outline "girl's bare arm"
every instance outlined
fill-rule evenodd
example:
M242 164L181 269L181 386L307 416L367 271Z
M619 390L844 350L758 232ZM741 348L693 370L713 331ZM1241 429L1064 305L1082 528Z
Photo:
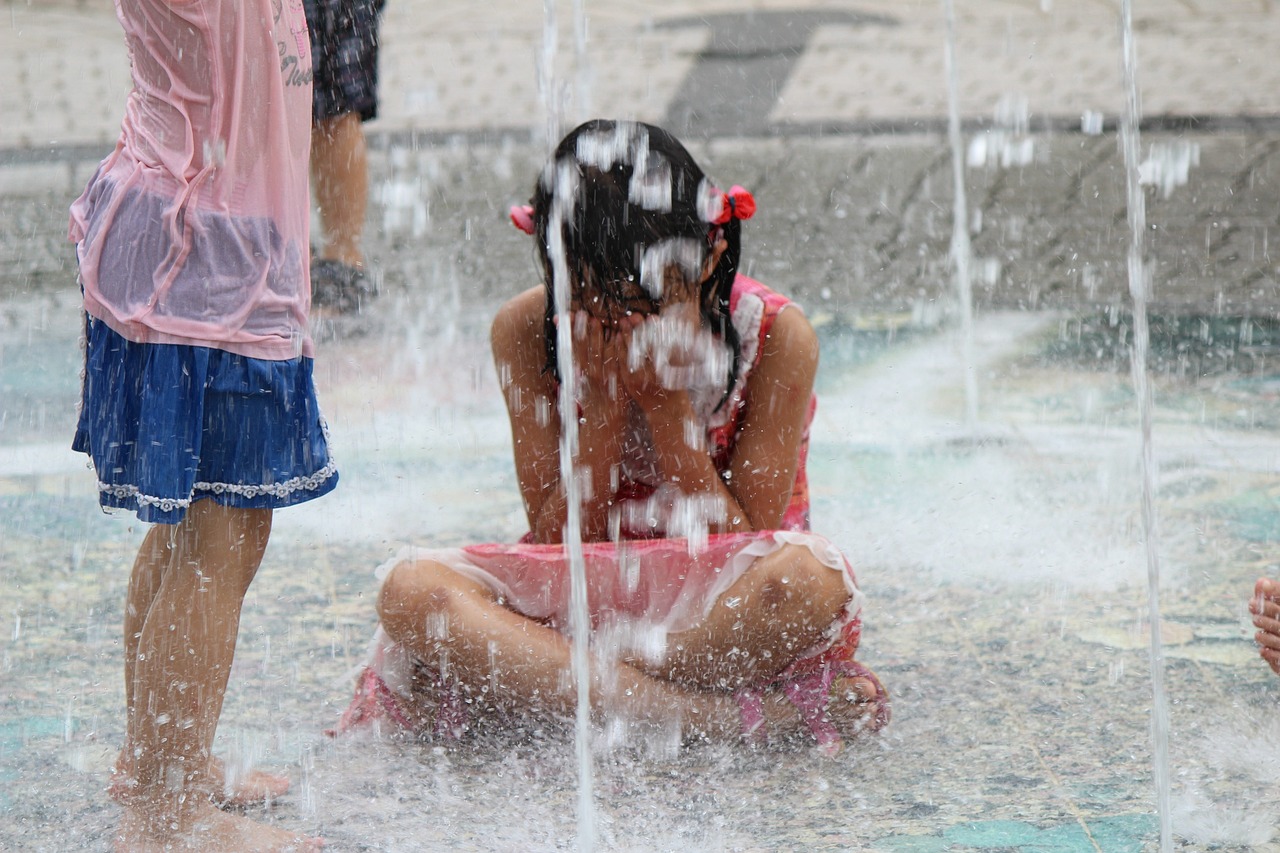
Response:
M694 417L687 393L656 391L653 384L636 398L647 414L663 476L686 494L718 495L726 507L722 522L711 524L711 533L777 528L793 491L799 449L818 360L817 339L806 318L798 311L784 311L776 320L745 390L745 413L734 453L724 478L716 471L708 449L690 443L686 424Z
M738 439L728 470L728 486L738 499L755 529L774 529L780 523L793 492L798 463L798 456L819 359L818 340L808 320L799 310L784 310L776 318L763 344L758 363L750 375L745 392L745 412Z
M546 361L545 334L543 325L544 289L536 286L512 299L501 308L492 326L491 345L511 423L516 473L534 542L560 543L568 514L568 501L561 474L560 455L561 421L557 383L544 366ZM581 535L586 542L607 538L609 509L612 503L614 470L621 456L622 407L597 394L584 400L578 430L578 465L582 475Z

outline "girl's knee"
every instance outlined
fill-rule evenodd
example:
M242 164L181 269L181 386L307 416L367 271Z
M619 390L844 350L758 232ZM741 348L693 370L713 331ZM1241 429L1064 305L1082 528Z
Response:
M783 607L797 596L802 596L812 604L839 609L852 600L853 596L842 571L834 569L821 561L806 547L798 545L787 545L758 567L759 573L761 603L767 607Z
M401 611L416 598L422 587L418 562L405 561L394 565L381 584L377 604L377 611L384 622Z
M413 561L409 560L395 565L384 580L380 589L377 607L380 616L384 622L393 621L407 614L419 615L448 608L450 602L457 594L459 577L455 572L433 561Z

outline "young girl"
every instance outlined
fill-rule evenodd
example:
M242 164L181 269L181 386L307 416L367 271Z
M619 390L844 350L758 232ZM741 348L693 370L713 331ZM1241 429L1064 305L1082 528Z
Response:
M83 399L74 447L92 457L103 507L132 509L150 527L133 566L124 617L126 736L110 791L125 808L115 844L121 850L310 850L321 842L216 810L210 798L242 800L282 791L288 780L258 774L225 793L223 770L210 754L236 643L241 604L266 548L274 509L323 495L337 484L312 383L312 345L308 332L308 153L310 122L310 56L301 0L116 0L129 48L133 80L119 141L72 208L70 234L76 245L86 316Z
M492 712L570 714L576 703L569 668L570 569L563 545L570 498L561 477L561 382L574 383L581 532L595 647L615 642L621 651L616 665L593 666L590 702L595 713L662 727L677 719L686 735L752 739L805 730L830 754L839 750L844 736L881 727L889 720L888 696L873 673L856 662L861 597L848 562L827 540L808 532L808 494L804 467L818 349L813 329L791 302L738 272L740 224L755 208L746 190L718 191L675 137L657 127L597 120L575 129L559 144L536 187L531 207L512 210L515 223L534 235L545 281L506 302L493 322L491 343L512 426L516 471L531 530L519 544L412 550L382 570L381 631L340 731L374 719L455 736L479 717ZM553 288L557 266L568 279L574 377L559 374Z

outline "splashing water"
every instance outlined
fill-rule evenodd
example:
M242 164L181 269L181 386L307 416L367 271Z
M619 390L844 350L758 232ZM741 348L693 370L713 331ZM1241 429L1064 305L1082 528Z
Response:
M653 298L662 299L666 270L675 264L686 279L696 279L703 256L703 249L697 240L686 238L668 238L645 248L640 261L640 283ZM657 190L647 176L643 181L644 189L637 190L634 178L630 190L632 202L649 210L670 211L670 171L668 167L661 170L646 170L651 174L655 171L662 173L661 182L662 190Z
M1155 500L1156 465L1152 443L1153 397L1147 367L1149 332L1147 310L1150 282L1144 261L1146 221L1145 199L1140 178L1139 149L1139 123L1141 112L1137 82L1137 59L1133 33L1131 0L1122 0L1122 47L1126 102L1121 131L1126 167L1130 240L1128 254L1129 287L1133 302L1133 328L1132 375L1138 402L1141 437L1142 515L1148 573L1148 616L1152 629L1150 633L1150 656L1153 696L1151 725L1154 769L1160 825L1160 845L1162 853L1172 853L1172 838L1169 765L1168 757L1169 711L1164 682L1164 652L1161 638L1159 538Z
M1083 111L1081 118L1081 130L1085 135L1094 136L1102 135L1105 125L1105 120L1104 115L1100 112L1091 110Z
M1030 165L1034 158L1034 142L1029 135L1029 106L1025 95L1006 95L1000 99L995 108L993 127L973 138L968 149L968 162L970 166L992 168L1018 168Z
M1175 189L1188 183L1191 169L1200 165L1200 147L1198 143L1184 140L1157 141L1151 145L1148 158L1139 165L1139 181L1140 185L1157 187L1162 198L1169 198Z
M1280 718L1256 719L1237 708L1219 714L1216 724L1201 734L1194 746L1203 757L1204 768L1185 782L1173 806L1173 822L1180 836L1196 844L1255 847L1270 843L1275 839L1280 821L1280 807L1275 792L1280 791ZM1252 795L1242 808L1226 807L1201 790L1201 785L1215 778L1249 778Z
M672 390L690 388L695 408L702 409L709 401L713 410L723 392L725 380L732 363L732 352L699 322L696 310L691 304L684 313L672 310L647 320L633 332L628 355L629 369L637 371L646 360L651 360L659 379L664 387ZM660 298L660 291L654 297Z

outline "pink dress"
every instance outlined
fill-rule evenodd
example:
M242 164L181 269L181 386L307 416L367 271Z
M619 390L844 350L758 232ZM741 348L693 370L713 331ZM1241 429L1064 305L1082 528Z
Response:
M817 402L810 397L793 493L779 530L683 537L646 508L659 488L656 467L642 440L630 443L634 453L622 472L621 500L643 511L622 514L643 522L624 524L620 541L583 543L590 615L595 633L605 632L624 654L660 655L668 635L698 626L721 595L746 573L756 560L789 545L807 548L824 565L843 574L851 598L822 643L804 653L784 671L784 676L834 657L851 660L859 640L862 597L847 559L828 540L809 531L809 496L805 469L809 428ZM570 571L563 546L522 543L488 544L456 548L408 548L376 571L381 580L400 562L432 560L488 587L511 609L563 631L567 628L570 603ZM727 470L745 408L743 391L774 320L782 310L797 310L791 301L743 275L738 277L731 296L729 313L740 338L741 356L738 381L730 400L716 411L724 386L689 390L718 470ZM423 666L378 628L359 679L356 696L339 725L339 732L375 721L405 728L417 725L400 700L422 686ZM460 729L461 713L457 695L436 697L438 734ZM450 686L436 682L446 693Z

